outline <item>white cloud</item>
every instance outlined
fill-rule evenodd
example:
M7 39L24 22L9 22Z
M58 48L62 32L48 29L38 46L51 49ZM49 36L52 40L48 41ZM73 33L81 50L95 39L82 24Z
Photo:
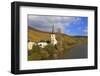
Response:
M83 31L87 33L88 31L88 27L86 27Z
M60 29L61 27L62 33L64 29L69 26L71 22L74 22L75 23L80 20L80 18L68 16L64 17L66 16L50 16L36 15L28 15L28 19L29 23L28 22L29 26L31 26L43 31L49 31L50 32L52 28L52 25L56 26L55 27L55 32L59 27Z

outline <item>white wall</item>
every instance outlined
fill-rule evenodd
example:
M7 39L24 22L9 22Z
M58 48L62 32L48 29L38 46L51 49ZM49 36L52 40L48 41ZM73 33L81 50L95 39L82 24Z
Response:
M12 76L14 75L10 73L10 57L11 53L10 55L11 51L10 45L11 43L10 36L11 36L10 32L11 28L11 14L10 16L11 12L10 13L11 9L10 3L14 1L12 0L0 0L0 76ZM52 3L67 4L81 5L85 5L98 6L99 8L99 14L100 12L100 0L20 0L23 1L37 2ZM97 70L93 70L77 71L69 71L71 72L67 71L63 72L47 73L34 74L34 75L35 76L56 76L54 75L59 76L76 76L74 75L79 76L81 75L82 76L88 75L86 76L92 76L96 75L94 76L99 76L100 72L100 68ZM100 51L99 53L99 57L98 55L99 59L98 59L99 61L99 68L100 66ZM26 74L26 76L32 76L33 74ZM99 19L97 20L100 20L100 14L98 15ZM100 36L99 34L99 38L98 42L100 42ZM100 24L99 22L98 26ZM99 28L100 29L100 25ZM100 30L98 31L100 32ZM21 76L23 76L22 74ZM100 43L99 44L100 46Z

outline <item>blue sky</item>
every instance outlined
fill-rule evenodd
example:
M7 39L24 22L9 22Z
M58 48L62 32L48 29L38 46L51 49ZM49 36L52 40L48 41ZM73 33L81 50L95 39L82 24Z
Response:
M87 33L88 25L88 17L84 17L74 16L53 16L47 15L49 16L45 15L28 15L28 26L30 26L34 28L42 31L51 32L52 31L52 27L54 24L55 32L56 32L58 28L60 28L62 32L62 33L73 36L87 36L88 31Z

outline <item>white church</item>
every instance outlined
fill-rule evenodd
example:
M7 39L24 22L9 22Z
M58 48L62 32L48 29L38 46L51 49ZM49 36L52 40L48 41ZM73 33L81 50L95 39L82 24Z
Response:
M38 45L42 48L43 48L49 44L45 41L41 41L36 43L34 42L29 41L28 44L28 50L32 50L32 46L34 45ZM54 24L52 27L52 32L50 36L50 41L51 39L50 43L53 45L56 45L57 43L56 36L54 30Z

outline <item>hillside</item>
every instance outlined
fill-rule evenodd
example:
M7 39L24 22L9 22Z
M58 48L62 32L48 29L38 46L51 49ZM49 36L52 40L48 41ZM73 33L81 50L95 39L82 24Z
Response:
M32 41L36 41L45 40L50 40L50 32L46 32L40 31L30 27L28 27L28 39ZM65 43L71 45L69 44L73 44L73 45L82 43L82 44L87 42L87 37L82 37L74 36L76 37L65 35L66 34L62 34L62 38Z
M40 31L30 27L28 27L28 36L29 40L34 41L47 40L51 39L50 38L50 33Z
M48 44L45 48L41 48L37 46L33 46L32 50L30 51L28 51L28 59L29 61L34 60L44 60L48 59L46 60L51 59L60 59L64 58L65 55L69 50L77 45L82 45L87 43L87 37L81 37L67 36L69 35L55 33L56 35L56 39L59 39L59 34L60 36L62 41L62 45L64 46L59 46L59 45L58 43L55 49L55 46L49 45ZM28 38L29 40L37 42L43 40L49 40L50 42L50 35L51 33L50 32L46 32L40 31L30 27L28 27Z

